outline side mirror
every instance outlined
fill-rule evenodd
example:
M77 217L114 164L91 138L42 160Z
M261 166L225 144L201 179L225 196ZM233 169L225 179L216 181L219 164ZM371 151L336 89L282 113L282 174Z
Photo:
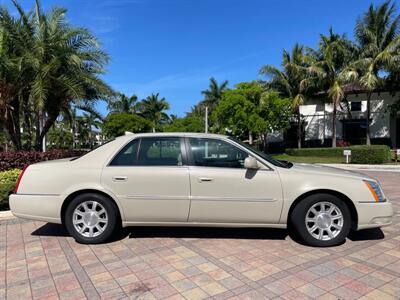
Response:
M259 169L260 167L257 161L254 157L248 156L250 157L247 157L244 161L244 167L247 169Z

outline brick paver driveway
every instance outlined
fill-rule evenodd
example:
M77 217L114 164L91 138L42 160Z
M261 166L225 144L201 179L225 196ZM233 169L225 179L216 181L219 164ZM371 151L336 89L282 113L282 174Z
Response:
M29 221L2 221L0 227L0 298L51 298L76 299L85 298L178 299L225 298L252 299L277 298L294 299L355 299L363 296L367 299L400 299L400 173L369 172L383 183L384 190L394 203L396 213L393 225L382 230L372 230L356 233L342 246L330 248L312 248L298 244L289 237L286 230L258 229L168 228L133 228L126 230L124 236L109 244L90 246L78 244L66 234L61 226Z

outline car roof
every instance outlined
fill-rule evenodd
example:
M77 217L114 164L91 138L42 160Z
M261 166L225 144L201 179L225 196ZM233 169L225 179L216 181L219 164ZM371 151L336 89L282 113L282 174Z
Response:
M207 138L205 137L214 138L225 139L229 138L225 135L217 134L201 133L181 132L157 132L155 133L133 133L131 134L129 133L123 136L118 137L117 139L127 139L125 140L132 139L138 137L200 137Z

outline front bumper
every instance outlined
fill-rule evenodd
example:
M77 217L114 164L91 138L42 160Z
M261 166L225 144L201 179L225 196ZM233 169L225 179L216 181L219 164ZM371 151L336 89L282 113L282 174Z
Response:
M393 208L391 202L386 202L382 203L358 203L357 205L358 221L357 230L387 226L391 224L393 217Z
M12 194L9 198L9 202L10 208L12 213L17 217L48 222L61 224L61 209L63 201L62 197L58 195L44 195Z

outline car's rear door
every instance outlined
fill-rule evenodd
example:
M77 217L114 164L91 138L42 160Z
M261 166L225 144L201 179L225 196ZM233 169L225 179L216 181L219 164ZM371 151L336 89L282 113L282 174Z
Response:
M282 194L281 183L277 172L267 167L256 170L248 170L244 168L244 159L250 154L227 140L210 138L201 138L193 137L187 139L187 147L189 151L191 194L191 204L189 222L220 223L266 223L270 224L279 222L282 206Z
M102 184L116 195L122 204L126 222L187 222L190 203L190 193L189 172L186 160L183 138L179 137L143 137L132 141L124 147L104 169L102 175Z

